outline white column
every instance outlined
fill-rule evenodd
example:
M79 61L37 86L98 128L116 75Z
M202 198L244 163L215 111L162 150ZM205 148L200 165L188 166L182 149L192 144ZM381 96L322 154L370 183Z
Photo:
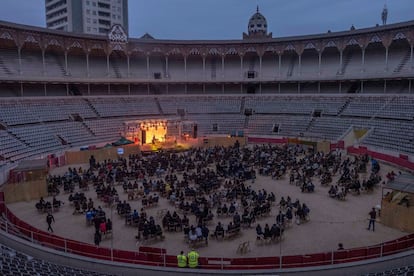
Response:
M388 49L390 48L386 47L385 60L385 71L388 71L388 54L389 50Z
M42 49L42 59L43 73L42 75L45 76L46 74L45 58L45 50Z
M343 50L340 50L340 59L339 68L339 72L342 73L342 69L343 59Z
M222 60L221 58L222 62L222 77L223 81L225 77L224 74L224 68L225 62L224 64L225 61L224 60L225 56L223 54L222 56Z
M321 50L318 54L318 75L321 75L321 62L322 52Z
M147 79L150 79L150 59L149 55L146 56L147 74Z
M362 49L362 53L361 68L361 72L364 72L365 70L365 47L363 47Z
M410 51L410 70L414 69L413 68L413 48L414 46L412 45L411 44Z
M260 80L263 79L262 76L262 57L260 54L259 59L259 78ZM260 93L261 91L261 85L260 87Z
M107 54L107 77L111 76L110 75L110 74L109 71L110 73L109 68L109 54Z
M18 60L19 66L18 71L19 69L19 75L23 74L22 73L22 66L21 51L21 47L18 47Z
M203 78L201 79L206 80L206 74L205 70L206 64L205 65L206 61L206 59L203 55L202 60L202 64L203 68L202 66L203 72ZM204 90L203 91L204 93Z
M243 74L243 57L244 56L240 55L240 76L242 81L244 79Z
M127 78L131 77L130 76L130 57L131 56L127 55Z
M278 74L280 78L281 75L281 58L282 58L281 54L278 54L278 65L279 71ZM280 85L279 87L279 94L280 92Z
M184 70L185 76L184 77L186 81L187 79L187 58L188 57L184 56Z
M298 55L298 70L299 68L298 73L299 77L301 74L301 55L302 54Z
M165 59L165 70L166 76L164 77L169 78L169 71L168 60L168 56L166 56Z
M68 72L68 54L66 50L64 54L65 60L65 74L68 75L69 75Z
M87 73L87 74L88 79L90 75L89 62L89 53L86 54L86 59Z

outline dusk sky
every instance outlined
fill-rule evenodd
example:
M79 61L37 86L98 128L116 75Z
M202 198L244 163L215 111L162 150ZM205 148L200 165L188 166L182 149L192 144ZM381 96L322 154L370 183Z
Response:
M159 39L242 39L242 33L246 31L249 18L256 10L256 5L259 5L260 11L268 20L268 30L273 33L273 37L279 37L308 34L324 33L329 30L334 31L348 30L353 23L356 28L372 27L381 22L381 12L386 1L389 10L388 23L393 23L414 20L414 0L276 0L129 0L129 13L130 37L140 37L146 32ZM1 0L0 20L45 27L44 0Z

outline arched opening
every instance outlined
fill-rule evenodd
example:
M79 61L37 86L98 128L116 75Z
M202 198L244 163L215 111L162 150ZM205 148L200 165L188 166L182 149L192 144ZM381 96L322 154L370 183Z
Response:
M77 47L72 47L68 49L67 57L67 61L68 65L67 73L69 77L80 77L84 78L88 75L87 68L87 63L86 54L83 48Z
M285 77L290 78L293 76L297 76L298 74L299 60L298 55L294 49L288 49L283 52L281 60L281 77Z
M319 67L318 69L319 60L319 56L318 51L314 48L312 49L305 49L302 54L301 57L301 64L300 75L305 77L310 76L314 77L318 73Z
M105 78L109 75L108 74L107 55L103 49L91 49L89 53L89 76L92 78Z
M373 42L369 44L368 45L365 49L365 63L363 69L365 72L372 73L380 73L384 72L385 68L385 55L386 51L384 46L383 45L380 41L376 42Z
M185 72L184 58L182 54L178 53L173 53L168 56L168 69L167 74L169 79L172 80L184 80Z
M45 67L46 75L52 77L64 77L67 75L66 68L65 58L64 54L64 50L61 46L57 45L48 45L48 46L45 50Z
M397 73L407 72L407 71L411 70L410 58L411 54L411 48L409 43L407 39L403 38L399 39L394 39L391 44L389 48L388 57L388 69L390 72Z
M32 76L42 76L43 74L43 66L42 51L38 42L25 42L21 50L21 70L23 75Z
M109 59L109 77L114 78L127 78L128 76L128 64L127 57L124 51L113 50L110 54Z
M339 71L340 59L340 53L337 47L335 46L328 46L323 49L321 56L321 71L320 69L321 74L320 75L324 77L333 76L331 77L336 76L336 75Z
M12 38L8 39L0 39L0 75L4 76L8 76L17 75L19 74L18 48L15 42Z
M261 76L260 76L262 80L273 80L278 74L278 55L277 55L273 52L268 51L263 54L262 59L262 65Z

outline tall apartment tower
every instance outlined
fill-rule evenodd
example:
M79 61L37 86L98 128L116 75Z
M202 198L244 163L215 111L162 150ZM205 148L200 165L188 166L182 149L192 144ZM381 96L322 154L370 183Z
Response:
M128 0L45 0L46 16L46 22L47 28L72 32L99 35L106 35L113 25L120 24L128 34Z

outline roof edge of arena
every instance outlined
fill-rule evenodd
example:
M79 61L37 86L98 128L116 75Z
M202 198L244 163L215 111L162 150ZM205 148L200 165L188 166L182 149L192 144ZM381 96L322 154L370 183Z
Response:
M211 40L179 40L138 38L129 38L130 42L148 43L155 44L159 43L164 44L221 44L236 43L240 44L263 43L290 42L319 39L332 39L344 37L364 35L371 33L382 33L391 32L403 29L414 29L414 20L377 26L345 31L331 32L315 34L293 36L272 38L271 37L267 37L248 39ZM0 20L0 29L4 28L27 32L28 31L71 38L101 40L107 40L107 37L103 37L98 35L93 35L52 30L47 28L14 23Z

